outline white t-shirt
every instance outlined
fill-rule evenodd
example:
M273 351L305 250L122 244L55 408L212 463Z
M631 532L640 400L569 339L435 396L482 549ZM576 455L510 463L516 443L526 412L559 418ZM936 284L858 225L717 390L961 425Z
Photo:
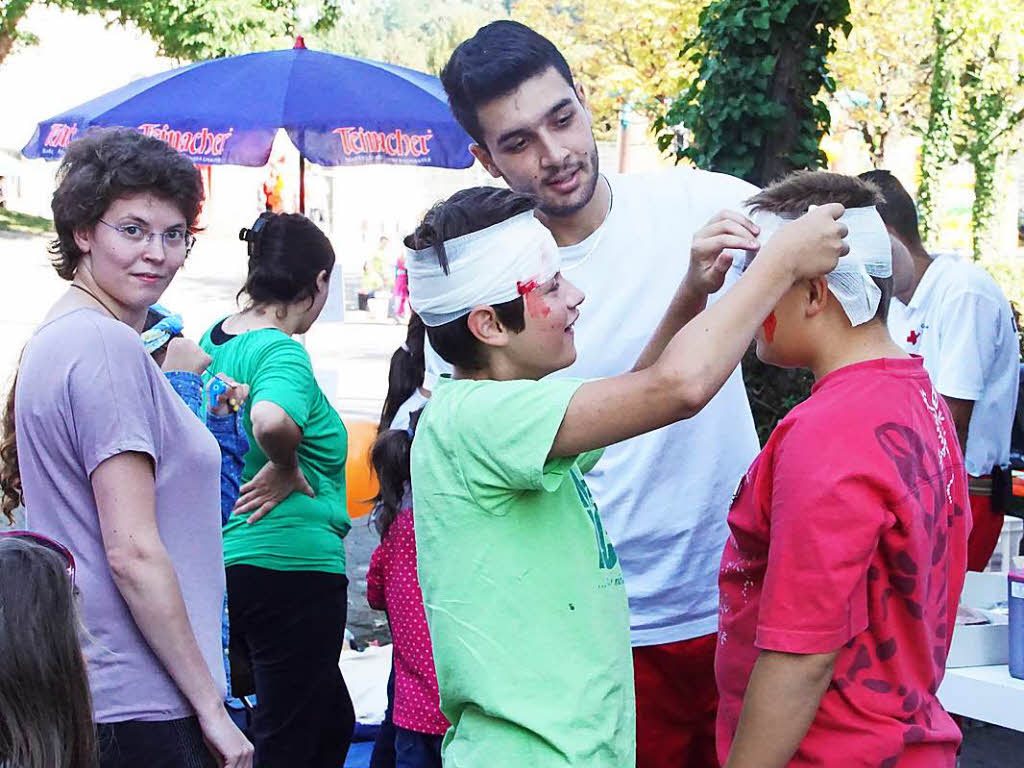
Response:
M739 368L709 405L694 418L609 448L587 479L622 565L630 607L633 645L665 644L716 632L718 612L717 576L727 532L726 519L733 492L760 448ZM659 323L687 269L692 236L722 208L742 210L741 203L759 190L734 177L687 169L650 174L607 176L613 192L613 206L603 225L582 243L562 249L562 273L587 295L575 328L577 363L554 376L594 378L616 375L631 369ZM726 286L736 280L737 272L732 272Z
M1020 356L1013 316L1008 302L995 280L982 268L950 254L938 254L925 272L908 305L893 299L888 320L890 332L895 342L908 352L921 355L935 387L944 396L976 402L969 425L966 462L968 473L975 476L988 475L995 466L1007 466L1009 458L1011 429L1017 402Z
M390 429L399 430L408 430L410 426L412 414L424 407L429 402L429 398L422 393L418 387L398 409L389 427Z

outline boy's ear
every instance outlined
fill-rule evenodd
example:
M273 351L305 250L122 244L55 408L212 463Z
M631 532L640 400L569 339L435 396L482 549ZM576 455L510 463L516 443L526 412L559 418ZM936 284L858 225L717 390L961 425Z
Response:
M490 153L484 145L473 143L470 147L470 152L494 178L501 178L502 174L494 162Z
M481 306L473 309L468 316L467 321L470 332L477 340L489 346L502 347L508 344L509 336L508 332L499 321L492 306Z
M808 301L805 310L806 315L808 318L816 316L822 313L828 305L831 299L827 281L825 277L816 277L806 281Z

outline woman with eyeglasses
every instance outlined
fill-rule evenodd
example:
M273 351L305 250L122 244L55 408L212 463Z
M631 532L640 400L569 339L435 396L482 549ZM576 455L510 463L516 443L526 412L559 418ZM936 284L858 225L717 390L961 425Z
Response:
M0 686L0 765L9 768L93 768L96 759L94 733L87 676L78 637L78 617L74 595L75 563L72 555L62 544L28 531L7 531L0 533Z
M77 559L85 654L89 673L101 767L251 766L252 747L231 721L223 705L225 685L220 634L224 581L220 516L220 452L215 439L172 388L139 339L150 306L156 303L189 253L203 196L199 171L167 144L126 129L95 131L71 144L60 168L52 206L57 238L51 249L57 273L70 284L26 345L4 417L2 486L5 512L23 501L28 528L66 543ZM195 345L178 338L168 345L164 369L199 372L208 360Z

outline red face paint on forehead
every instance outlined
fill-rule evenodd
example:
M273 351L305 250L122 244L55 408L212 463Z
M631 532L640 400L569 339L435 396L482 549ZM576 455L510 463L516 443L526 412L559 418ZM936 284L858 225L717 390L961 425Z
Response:
M537 282L534 278L526 282L517 282L517 291L520 296L524 296L534 291L538 286Z
M774 341L774 338L777 324L777 320L774 311L767 316L762 325L764 332L766 342L770 344Z
M549 316L551 311L541 295L537 292L538 284L535 278L525 282L517 282L517 290L520 295L524 297L524 301L526 310L529 315L536 318Z

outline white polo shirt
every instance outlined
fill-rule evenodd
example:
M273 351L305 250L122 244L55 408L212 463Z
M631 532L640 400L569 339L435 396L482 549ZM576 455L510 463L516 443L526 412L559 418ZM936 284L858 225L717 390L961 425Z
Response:
M908 352L921 355L935 387L943 396L975 402L969 427L966 460L967 472L974 476L988 475L995 466L1007 466L1009 459L1011 429L1017 403L1020 355L1014 319L1008 301L995 281L983 268L951 254L938 254L925 272L908 306L894 298L887 323L893 339Z
M608 448L587 479L620 560L629 599L632 643L641 646L670 643L716 632L718 619L718 572L727 535L727 514L736 485L760 449L740 370L736 369L717 396L696 417ZM578 362L554 375L592 379L630 371L663 316L688 267L692 237L719 209L743 210L742 202L759 191L753 186L733 177L686 168L647 174L607 176L613 193L612 209L601 227L581 243L561 249L563 274L587 295L574 331ZM738 270L730 273L726 287L736 280Z

